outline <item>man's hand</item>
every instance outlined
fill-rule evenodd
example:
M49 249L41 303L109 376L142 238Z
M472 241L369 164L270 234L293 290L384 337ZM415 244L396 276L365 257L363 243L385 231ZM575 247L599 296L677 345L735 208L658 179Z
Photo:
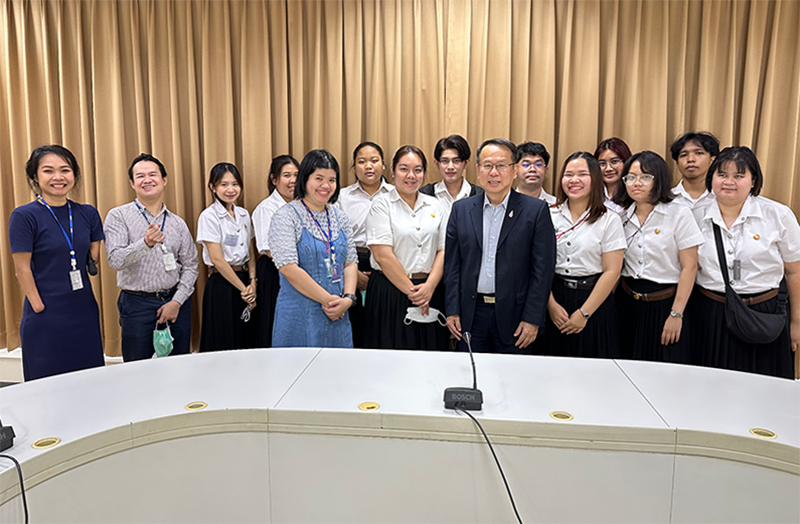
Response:
M514 337L518 337L515 347L524 348L531 344L536 338L538 334L539 326L523 321L521 321L514 333Z
M181 306L181 304L174 300L171 300L160 307L157 311L158 323L163 324L167 322L175 322L178 316Z
M368 283L371 272L363 272L359 271L357 275L357 289L360 291L366 291Z
M146 232L144 239L145 244L151 249L155 244L163 242L165 238L163 232L159 228L159 227L153 224L150 224Z
M447 326L455 338L460 341L462 337L461 332L460 315L451 315L447 317Z

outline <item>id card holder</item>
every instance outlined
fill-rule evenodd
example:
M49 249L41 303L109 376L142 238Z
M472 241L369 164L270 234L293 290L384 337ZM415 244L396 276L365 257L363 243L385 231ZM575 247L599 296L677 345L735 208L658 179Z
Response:
M330 267L329 275L332 283L337 283L341 282L342 278L342 273L340 264L334 262Z
M238 241L238 235L232 234L226 234L225 238L223 243L225 246L234 247L237 245Z
M69 272L69 276L72 288L73 291L77 291L83 289L84 285L83 286L82 276L80 270L75 269L70 271Z
M163 253L163 259L166 271L173 271L177 269L177 265L175 257L173 253L167 250L167 249L162 243L161 245Z
M741 278L741 260L739 259L734 259L733 264L733 280L738 282Z

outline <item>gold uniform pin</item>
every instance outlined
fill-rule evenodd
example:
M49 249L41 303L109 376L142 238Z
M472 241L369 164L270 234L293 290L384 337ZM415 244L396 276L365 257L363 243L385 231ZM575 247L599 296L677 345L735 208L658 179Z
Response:
M655 229L655 234L660 234L661 230L658 228Z
M754 240L758 240L760 239L760 235L758 234L756 234L753 236Z

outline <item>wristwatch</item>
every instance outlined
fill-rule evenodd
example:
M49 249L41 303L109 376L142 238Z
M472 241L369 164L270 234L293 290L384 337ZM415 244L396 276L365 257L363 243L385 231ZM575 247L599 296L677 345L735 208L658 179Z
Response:
M583 317L587 320L590 318L591 314L585 312L581 306L579 309L579 310Z
M675 318L682 319L684 315L675 310L671 310L670 312L670 316Z
M342 295L342 298L347 298L351 300L354 306L356 304L357 300L356 294L348 293Z

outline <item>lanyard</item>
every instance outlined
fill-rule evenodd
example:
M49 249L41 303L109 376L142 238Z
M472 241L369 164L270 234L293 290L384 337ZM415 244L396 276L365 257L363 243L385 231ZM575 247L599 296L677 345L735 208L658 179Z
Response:
M44 204L51 214L62 232L70 250L71 262L72 271L77 269L77 261L75 256L74 245L73 215L71 209L71 202L67 199L67 204L69 212L69 224L70 234L68 235L60 222L57 218L53 210L47 202L40 195L36 194L37 198Z
M326 252L329 253L336 250L332 242L331 237L331 228L329 212L327 206L325 208L327 218L328 232L327 236L326 236L319 223L311 211L302 199L300 201L308 212L311 217L314 221L320 232L321 236L325 239L326 243Z
M134 203L137 208L141 214L148 224L150 226L150 222L139 203L135 200L134 199ZM165 210L162 220L162 223L160 227L160 231L163 232L166 218L167 214Z
M584 216L580 218L578 222L577 222L566 230L562 232L556 234L556 240L560 239L563 235L571 231L576 228L588 217L589 213L587 211L587 213L583 215Z

